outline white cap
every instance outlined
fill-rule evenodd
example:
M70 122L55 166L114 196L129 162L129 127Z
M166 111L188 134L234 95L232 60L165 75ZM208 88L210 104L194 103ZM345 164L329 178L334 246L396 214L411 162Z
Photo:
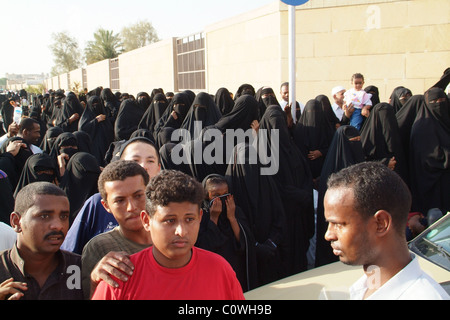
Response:
M336 86L338 87L334 87L332 90L332 96L333 96L341 91L346 90L343 86Z

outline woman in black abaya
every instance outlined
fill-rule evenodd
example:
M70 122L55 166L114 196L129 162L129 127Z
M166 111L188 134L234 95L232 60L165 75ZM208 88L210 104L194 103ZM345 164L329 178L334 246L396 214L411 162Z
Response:
M180 128L190 109L195 96L192 97L190 93L186 92L182 92L175 95L171 103L167 108L164 114L157 123L155 127L155 140L159 148L165 144L171 141L171 136L174 130Z
M50 154L54 144L58 136L64 132L61 127L49 127L41 143L40 147L45 153Z
M228 89L224 88L219 88L215 95L215 102L221 112L222 116L227 114L233 109L234 103L234 102Z
M284 253L286 242L286 218L281 197L278 190L278 187L271 176L261 175L261 166L258 164L250 164L250 160L249 156L252 146L242 143L236 146L233 153L234 162L229 165L225 175L233 191L235 202L243 211L246 217L256 242L255 247L257 259L258 277L258 285L263 285L277 280L287 275L285 261L280 260Z
M110 120L112 125L114 125L120 106L120 102L114 94L110 88L104 88L101 92L100 97L102 101L106 111L106 114Z
M361 139L366 161L377 161L381 162L399 174L406 183L408 181L407 172L408 165L401 141L397 120L395 116L394 108L389 103L380 103L372 108L369 116L365 122L361 130Z
M78 126L79 120L84 110L80 102L76 96L73 92L69 92L67 96L63 101L63 104L60 110L56 115L55 120L56 120L55 125L61 127L64 132L73 132L78 130Z
M327 156L325 160L319 182L317 215L316 236L316 243L315 266L318 267L339 260L334 254L329 242L324 239L325 234L327 230L328 224L325 219L324 214L323 200L327 189L327 181L331 174L339 171L347 167L364 161L364 154L360 138L360 132L352 126L346 125L340 127L336 132L329 148Z
M410 166L410 177L411 181L410 186L413 200L412 211L426 214L430 208L438 208L443 212L450 212L450 106L448 97L441 88L432 88L424 94L425 103L419 111L411 130L409 154Z
M56 164L52 158L48 154L44 153L40 153L32 155L28 158L23 169L17 186L15 190L14 197L15 198L20 190L28 184L40 181L44 181L52 183L56 183L56 173L57 169Z
M271 105L266 110L259 124L259 142L263 142L266 150L259 150L266 153L276 146L274 145L277 141L273 135L275 129L278 134L278 170L273 176L278 188L282 201L286 215L288 230L287 257L284 258L287 262L288 274L293 274L307 270L307 259L306 255L309 247L309 241L313 236L315 231L314 220L313 183L311 172L308 164L291 137L287 124L287 118L286 114L279 105ZM271 155L272 161L274 161L276 155ZM267 135L260 135L263 131ZM267 136L267 141L264 141Z
M150 105L150 96L144 92L140 92L137 96L135 101L128 99L123 101L121 105L116 119L114 128L115 138L116 141L124 140L128 140L133 132L137 130L139 124L147 109Z
M392 93L390 97L390 104L393 106L395 115L400 109L401 109L412 96L412 92L409 89L402 86L398 86L400 87L395 88Z
M306 158L310 167L313 179L317 179L320 175L334 132L326 118L319 100L312 99L307 102L303 112L295 128L294 135L294 140L305 158Z
M85 201L94 194L98 192L97 182L101 171L98 163L96 159L93 155L83 152L77 152L68 162L64 175L61 180L60 186L67 194L70 204L70 212L69 223L71 225L79 211L83 206Z
M79 123L79 130L88 133L92 142L92 153L96 158L100 166L105 166L106 164L104 161L105 155L110 145L114 140L114 129L110 119L107 115L108 113L99 97L95 96L91 96L88 100L87 104Z
M155 128L156 124L162 116L168 107L168 103L166 98L163 93L157 93L153 99L151 104L149 108L148 108L138 126L139 129L146 129L153 133Z
M199 136L203 128L216 124L217 122L222 116L219 109L212 98L208 93L202 92L197 94L188 113L187 114L180 128L182 129L186 129L189 133L191 140ZM199 131L195 132L196 128Z

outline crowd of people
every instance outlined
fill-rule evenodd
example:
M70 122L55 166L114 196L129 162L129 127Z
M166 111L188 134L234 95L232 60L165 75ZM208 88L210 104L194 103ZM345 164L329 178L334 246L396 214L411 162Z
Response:
M397 173L413 194L408 223L404 227L406 239L411 239L441 214L450 211L450 100L444 91L450 81L450 69L447 69L439 81L425 93L413 94L408 88L396 87L388 101L381 101L376 86L364 86L364 75L357 73L352 76L349 90L342 86L330 88L331 100L324 94L294 106L289 103L289 83L281 84L279 102L273 88L263 87L257 90L250 84L242 84L234 95L224 87L213 93L185 91L174 94L155 88L151 93L141 92L135 96L100 87L82 94L59 90L32 97L23 93L10 95L2 105L2 136L0 140L0 227L0 243L10 241L3 249L12 250L17 256L18 230L21 211L31 194L27 187L43 181L58 187L62 194L47 185L30 189L39 194L58 198L66 194L70 209L61 201L59 213L66 212L67 231L44 236L64 251L63 261L79 258L82 269L82 298L126 297L129 293L112 289L124 284L136 269L141 275L126 289L140 297L154 297L148 288L138 294L134 290L142 276L142 268L133 268L136 263L149 260L145 251L151 247L163 248L154 225L157 217L163 210L174 211L175 221L179 210L173 203L198 204L202 213L188 218L200 221L197 234L187 241L202 251L195 251L195 257L205 263L218 264L217 279L231 272L219 262L204 254L213 251L229 263L243 292L299 272L339 260L325 236L328 226L324 210L324 201L329 177L345 168L364 162L377 162ZM256 146L252 143L231 141L233 153L220 153L222 159L211 164L194 161L179 163L173 160L180 144L208 149L218 141L205 139L210 129L215 129L226 138L232 130L251 130L257 141L260 132L277 132L278 171L271 175L262 175L260 170L268 165L250 158ZM14 291L18 297L40 290L17 284ZM173 140L173 132L183 128L192 139L188 141ZM179 182L175 172L190 178L191 190ZM14 120L14 109L22 106L22 119ZM225 298L242 298L234 282L232 291L236 294ZM176 192L162 186L172 182L179 187ZM264 141L268 151L275 140L270 137ZM159 264L164 254L154 255ZM190 152L184 157L195 158L194 151ZM32 241L23 235L21 242ZM21 96L31 102L24 105ZM159 281L158 288L168 284ZM247 161L229 161L238 158Z

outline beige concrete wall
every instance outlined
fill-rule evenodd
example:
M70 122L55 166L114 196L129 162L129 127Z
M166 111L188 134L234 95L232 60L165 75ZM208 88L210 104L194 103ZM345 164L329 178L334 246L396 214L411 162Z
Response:
M445 69L450 66L450 42L448 38L450 31L450 0L395 0L373 1L369 0L343 1L312 0L303 6L297 8L297 90L301 100L305 101L322 93L326 94L331 98L330 89L336 85L350 86L350 78L353 73L359 72L365 75L367 85L375 85L379 88L381 100L387 101L394 88L400 85L410 88L414 94L421 94L439 79ZM287 52L288 44L288 17L287 6L281 5L282 15L282 52ZM283 78L288 76L288 56L284 55L282 65Z
M60 89L62 89L66 91L70 90L69 75L70 74L67 73L59 75L60 83Z
M110 88L110 76L109 78L110 70L109 59L86 66L87 74L87 87L88 91L92 90L100 86L106 88Z
M83 85L82 68L80 68L70 72L70 90L74 90L74 88L78 86L78 89L74 91L80 91L83 89Z
M120 83L120 91L135 95L140 92L144 91L150 94L154 88L162 88L166 91L174 91L174 73L175 67L173 58L174 56L174 48L175 38L171 38L121 55L119 57ZM90 75L88 70L88 83Z
M270 86L279 87L281 79L280 25L280 19L279 2L274 3L257 10L205 27L206 39L207 92L214 93L221 87L227 87L231 93L235 93L240 85L247 83L251 84L257 89L263 86Z

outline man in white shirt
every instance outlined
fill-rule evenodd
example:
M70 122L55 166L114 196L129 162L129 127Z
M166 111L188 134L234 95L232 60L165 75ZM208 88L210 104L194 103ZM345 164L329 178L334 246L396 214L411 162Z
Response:
M334 102L332 105L332 108L337 118L341 121L344 114L343 105L344 107L344 95L346 91L346 89L342 86L337 86L332 89L332 95Z
M282 99L280 103L281 108L284 110L285 108L289 103L289 84L290 83L286 82L281 85L280 92L280 94ZM291 109L292 116L294 124L299 120L300 116L303 111L305 107L301 102L296 101L296 107Z
M449 296L439 284L421 270L416 257L410 253L406 240L405 231L409 211L411 204L411 195L408 188L400 177L386 166L377 162L364 162L344 169L330 177L328 181L328 186L324 199L325 218L328 223L328 229L325 235L325 239L331 242L332 251L343 263L351 265L362 265L365 275L351 287L351 299L441 299L450 300Z

